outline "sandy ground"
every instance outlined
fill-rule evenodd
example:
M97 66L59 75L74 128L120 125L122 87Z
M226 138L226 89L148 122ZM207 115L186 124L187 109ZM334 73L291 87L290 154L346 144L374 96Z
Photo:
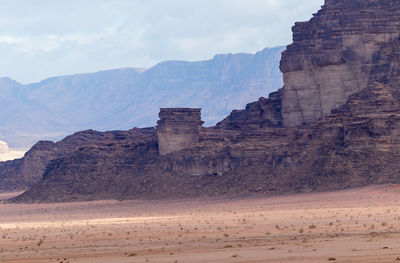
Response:
M255 262L271 263L288 262L400 262L400 186L388 185L337 192L268 198L260 197L225 199L208 199L153 201L107 201L86 203L18 205L0 204L0 262L20 263L35 262L91 263L150 262L168 263L188 262L192 263L203 262ZM0 198L8 197L3 194Z

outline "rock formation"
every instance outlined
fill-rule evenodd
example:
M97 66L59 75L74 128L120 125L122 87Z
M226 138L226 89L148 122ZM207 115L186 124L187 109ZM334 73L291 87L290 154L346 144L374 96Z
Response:
M96 132L98 131L89 130L76 133L56 143L48 141L42 141L36 144L27 152L23 158L4 162L0 162L0 191L18 191L27 189L37 183L41 180L46 167L52 161L63 157L74 150L87 145L97 144L117 141L134 140L142 133L142 130L136 129L132 129L128 131Z
M258 101L251 103L247 105L245 110L235 110L227 117L222 121L217 124L217 128L232 129L259 129L269 127L283 127L282 110L282 88L280 91L274 92L269 95L268 99L261 97Z
M377 80L376 70L383 71L383 75L392 74L392 70L397 67L386 58L382 59L382 53L391 52L397 49L400 33L400 2L391 0L327 0L321 10L308 22L297 23L293 28L293 44L289 45L283 53L280 67L284 75L285 86L282 99L283 104L282 111L284 126L293 127L314 122L329 115L332 110L345 103L349 96L367 87L370 82Z
M166 109L162 108L159 114L160 120L156 123L158 123L157 129L158 145L160 155L165 155L169 153L175 152L194 145L199 141L200 132L203 123L201 120L200 109L178 108Z
M301 192L334 190L371 184L400 183L400 55L400 0L326 0L326 4L309 22L297 23L294 28L294 41L283 54L281 65L284 77L285 86L268 97L249 104L244 110L235 111L214 127L201 128L200 109L162 109L157 129L135 129L127 132L111 133L93 133L93 139L84 140L62 152L58 146L49 151L57 158L44 156L42 164L43 178L13 202L58 202L84 200L180 197L223 195L264 194L283 194ZM14 178L22 175L17 172ZM25 158L16 162L24 162Z

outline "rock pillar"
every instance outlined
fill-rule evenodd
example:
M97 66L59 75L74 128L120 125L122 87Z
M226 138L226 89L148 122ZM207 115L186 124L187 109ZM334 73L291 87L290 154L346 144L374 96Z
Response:
M157 132L159 151L160 155L165 155L172 152L178 151L195 144L199 141L200 131L203 123L201 120L201 109L181 108L161 108L159 115L160 119L157 123Z

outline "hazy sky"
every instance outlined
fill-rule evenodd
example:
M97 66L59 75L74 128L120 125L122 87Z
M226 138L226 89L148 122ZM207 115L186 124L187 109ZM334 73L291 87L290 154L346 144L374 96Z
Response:
M95 71L123 67L149 67L163 60L202 60L211 58L215 54L220 53L255 52L264 48L291 43L291 27L295 21L308 20L323 4L324 0L308 0L304 1L292 0L0 0L0 76L7 76L24 83L38 81L51 76Z

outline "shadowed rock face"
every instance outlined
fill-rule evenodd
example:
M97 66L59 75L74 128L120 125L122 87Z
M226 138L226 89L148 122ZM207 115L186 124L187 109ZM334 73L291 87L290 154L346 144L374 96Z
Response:
M143 131L131 138L117 142L113 140L80 147L64 156L49 163L40 182L12 201L19 202L51 202L86 201L104 199L144 199L249 194L257 193L268 194L277 194L334 190L380 183L399 183L400 166L398 160L400 156L400 119L399 104L384 85L378 84L354 94L345 105L340 106L335 113L311 126L300 128L224 129L215 127L202 129L198 144L164 155L159 155L157 139L154 130ZM381 110L373 110L373 105Z
M258 101L250 103L246 106L246 109L233 111L230 115L216 125L218 128L231 129L257 129L271 127L283 127L282 110L282 88L276 92L270 94L268 99L262 97Z
M200 121L198 110L163 109L160 115L159 129L138 129L120 133L116 138L114 133L95 133L92 137L104 136L99 139L82 141L83 146L72 147L58 158L44 157L43 178L26 192L12 201L19 202L56 202L109 199L159 198L250 194L254 193L271 194L334 190L380 183L400 183L400 74L399 21L400 1L339 1L329 1L309 22L296 24L294 28L294 42L284 54L281 65L285 80L285 87L265 98L247 105L246 109L234 112L214 127L197 129ZM160 146L172 137L172 151L160 151ZM27 157L17 161L20 166Z
M140 134L146 134L149 132L155 134L155 130L152 128L150 129L134 129L127 131L97 132L98 131L89 130L76 133L56 143L48 141L42 141L36 144L27 152L23 158L5 162L0 162L0 191L17 191L24 190L36 184L42 179L45 169L52 160L56 160L65 156L77 149L78 149L87 145L97 145L123 141L128 139L135 141L141 138Z

